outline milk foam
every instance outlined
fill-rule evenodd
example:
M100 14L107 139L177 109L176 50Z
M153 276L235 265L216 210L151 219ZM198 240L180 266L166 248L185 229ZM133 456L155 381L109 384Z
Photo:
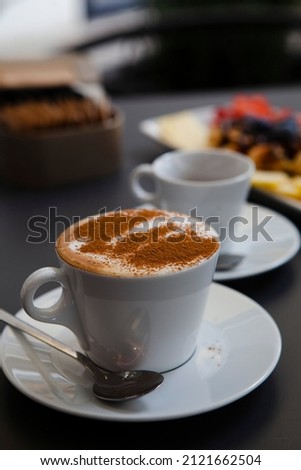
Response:
M213 255L219 245L216 234L201 221L197 221L184 214L156 209L128 209L120 211L112 211L105 214L105 223L103 214L89 217L74 225L61 234L57 241L56 248L61 258L71 265L94 273L124 277L158 275L162 275L179 271L198 264ZM191 236L192 232L196 241L192 243Z

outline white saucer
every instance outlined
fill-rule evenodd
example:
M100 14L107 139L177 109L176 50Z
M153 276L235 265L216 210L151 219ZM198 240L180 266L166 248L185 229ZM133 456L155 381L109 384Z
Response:
M233 253L245 253L246 255L242 262L232 269L228 271L215 271L214 278L215 281L221 281L241 278L259 274L271 270L280 266L290 260L298 251L300 247L300 235L298 230L292 222L284 216L270 209L263 206L247 203L243 210L242 215L247 223L237 222L237 228L235 232L237 239L244 235L248 237L245 242L233 242ZM266 233L257 233L256 227L263 222L262 226ZM269 216L271 219L264 219Z
M104 402L92 397L90 376L72 359L35 340L13 331L10 327L5 327L2 336L2 368L9 381L20 391L35 401L60 411L89 418L116 421L145 421L166 420L192 416L224 406L242 397L260 385L271 373L277 364L281 351L281 337L275 322L265 310L251 299L225 286L213 283L210 293L204 322L195 354L187 363L178 369L165 374L165 380L158 389L147 395L138 399L120 403ZM75 337L63 327L37 322L31 319L21 309L17 316L74 347L78 347ZM48 305L57 298L59 289L54 289L37 299L40 305ZM34 347L29 347L29 341Z

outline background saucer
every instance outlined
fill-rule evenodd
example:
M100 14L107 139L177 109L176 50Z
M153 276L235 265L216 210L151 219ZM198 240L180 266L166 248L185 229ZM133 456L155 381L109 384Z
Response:
M214 281L221 281L242 278L255 275L277 268L290 260L298 251L300 247L300 233L294 224L284 216L266 207L259 205L248 203L244 207L242 215L249 222L246 225L238 224L237 233L237 238L246 234L248 238L247 242L233 244L233 253L246 253L245 259L234 268L228 271L216 271L214 275ZM261 234L257 232L257 227L261 224L266 233Z

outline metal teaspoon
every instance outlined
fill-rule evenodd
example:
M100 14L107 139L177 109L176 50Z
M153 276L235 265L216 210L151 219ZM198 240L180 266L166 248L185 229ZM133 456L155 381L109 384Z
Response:
M64 353L78 361L92 374L94 379L93 388L93 393L97 398L108 401L122 401L140 397L154 390L163 382L164 378L160 373L146 370L133 370L118 372L110 372L103 369L97 365L88 357L80 352L72 349L68 346L35 328L20 320L13 315L0 308L0 320L13 327L39 340Z
M237 266L245 257L245 255L237 254L230 254L232 253L226 254L220 254L218 258L216 267L216 271L225 271L230 270Z

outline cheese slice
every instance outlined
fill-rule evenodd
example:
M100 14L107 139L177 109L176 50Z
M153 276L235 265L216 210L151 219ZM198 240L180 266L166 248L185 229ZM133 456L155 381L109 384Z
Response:
M277 188L277 194L279 194L283 196L290 197L296 199L300 199L301 201L301 187L298 188L294 183L293 179L287 181L287 182L280 184Z
M265 171L257 170L254 175L252 181L252 186L255 187L270 191L281 196L283 196L295 199L301 200L301 176L291 177L284 172L272 171Z
M156 121L159 127L160 140L164 143L172 148L191 150L198 150L205 147L208 147L208 126L201 124L191 112L187 111L185 111L163 116Z
M256 170L252 178L252 186L257 187L264 189L271 190L276 190L281 185L290 181L290 177L284 172L278 171L274 171Z

